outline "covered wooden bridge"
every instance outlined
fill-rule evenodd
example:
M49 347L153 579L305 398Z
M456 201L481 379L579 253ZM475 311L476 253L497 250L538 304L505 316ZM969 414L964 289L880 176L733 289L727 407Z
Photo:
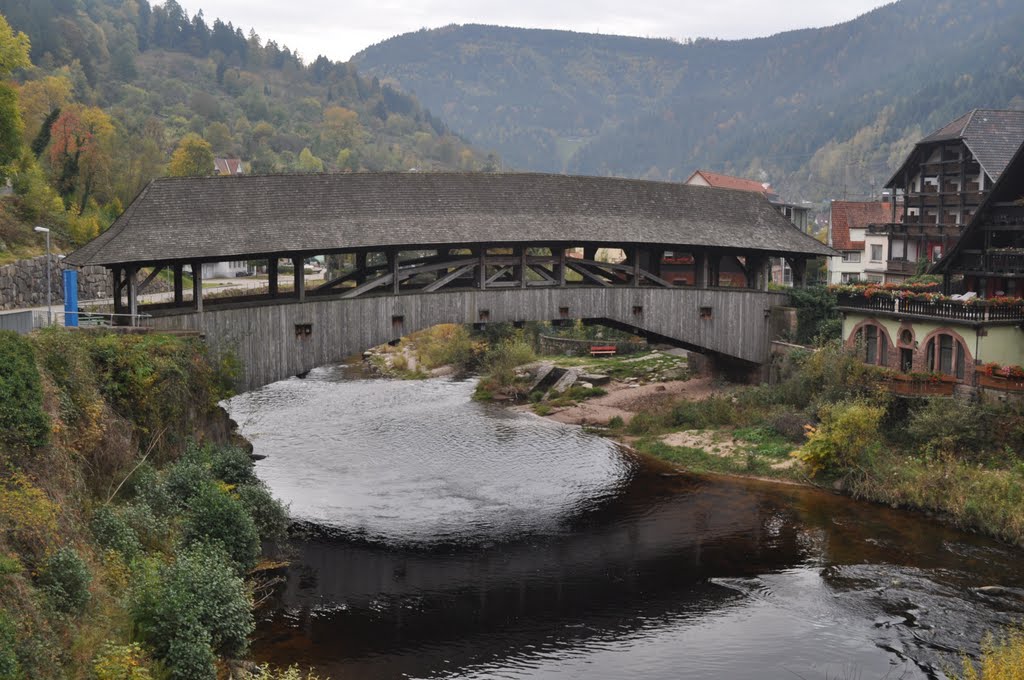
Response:
M808 258L833 254L830 249L796 229L764 197L746 192L625 179L533 174L369 173L159 179L151 183L108 231L66 258L71 266L102 265L111 270L116 313L147 315L145 323L158 328L200 331L215 348L235 350L245 365L245 389L304 372L433 324L594 318L695 349L755 364L767 360L769 308L786 302L786 295L768 291L770 258L785 257L801 286ZM265 265L266 285L232 297L203 294L203 264L233 261ZM160 272L170 272L174 294L164 303L140 306L139 295ZM345 265L313 288L303 274L305 262L320 254Z

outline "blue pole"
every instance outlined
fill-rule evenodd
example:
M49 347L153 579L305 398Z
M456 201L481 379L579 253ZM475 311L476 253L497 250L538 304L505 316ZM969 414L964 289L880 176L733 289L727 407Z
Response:
M77 270L63 270L65 322L66 327L79 327Z

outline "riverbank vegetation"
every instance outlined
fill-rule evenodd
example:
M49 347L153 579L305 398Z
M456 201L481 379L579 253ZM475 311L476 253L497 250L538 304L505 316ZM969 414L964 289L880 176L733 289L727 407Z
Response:
M855 497L939 514L959 527L983 532L1024 546L1024 461L1018 453L1024 449L1024 407L1014 403L984 404L941 398L900 398L888 391L885 372L865 364L835 341L817 351L792 354L782 380L774 385L724 387L719 393L699 401L669 399L612 430L612 434L628 438L640 450L698 471L723 472L799 479L846 490ZM727 456L706 441L710 433L727 434L731 445ZM691 432L699 445L673 445L672 433Z
M233 362L212 357L200 340L170 336L72 332L53 329L25 338L0 332L0 600L0 678L211 679L233 659L243 658L253 626L253 602L261 584L262 547L283 537L287 519L285 511L253 473L249 455L232 436L226 415L216 406L233 381Z

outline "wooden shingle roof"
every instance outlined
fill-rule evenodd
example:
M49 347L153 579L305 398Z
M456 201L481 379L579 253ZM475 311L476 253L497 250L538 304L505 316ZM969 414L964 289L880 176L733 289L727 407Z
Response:
M997 181L1018 149L1024 144L1024 110L974 109L949 123L919 141L911 153L885 186L896 189L896 181L906 167L917 160L918 150L934 143L957 140L963 140L984 171L993 182Z
M74 266L228 259L277 253L321 253L345 249L399 246L428 247L445 244L494 243L645 243L715 247L808 255L831 255L832 250L798 230L761 195L749 192L627 179L535 174L431 173L358 173L354 174L260 175L157 179L149 184L110 229L66 258Z

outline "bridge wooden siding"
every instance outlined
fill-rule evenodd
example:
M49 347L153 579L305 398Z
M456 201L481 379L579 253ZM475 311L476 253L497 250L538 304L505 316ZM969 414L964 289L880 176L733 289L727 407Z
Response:
M682 346L703 349L756 364L767 362L770 345L769 328L770 308L787 303L788 295L747 289L568 288L484 290L344 299L325 299L301 302L283 300L211 307L200 313L187 310L153 317L149 324L158 329L200 331L215 352L234 351L244 364L241 389L249 390L341 360L368 349L440 323L464 323L538 321L561 319L605 319L671 339Z

